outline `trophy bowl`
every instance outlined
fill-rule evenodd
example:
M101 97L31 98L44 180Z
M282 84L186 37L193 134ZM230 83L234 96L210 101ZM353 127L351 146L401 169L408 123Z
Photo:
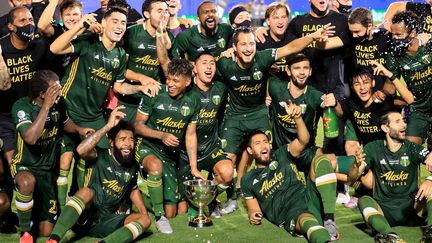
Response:
M188 225L194 227L200 227L198 228L204 227L211 226L212 222L210 218L205 215L203 211L203 208L213 201L217 193L217 184L213 181L207 180L203 180L189 180L184 182L185 190L186 197L187 197L191 204L198 208L198 213L196 216L192 217Z

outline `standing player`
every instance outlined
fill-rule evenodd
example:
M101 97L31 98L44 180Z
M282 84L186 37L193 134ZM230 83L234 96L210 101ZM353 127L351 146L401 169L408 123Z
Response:
M150 220L137 185L138 165L135 160L134 130L132 125L120 120L126 116L120 110L125 107L117 107L112 112L105 126L81 142L77 149L79 155L92 163L87 170L86 181L86 186L82 188L68 201L55 226L48 243L55 243L60 241L68 230L73 227L83 213L85 221L84 226L77 226L78 232L94 237L103 238L100 242L129 242L134 240L142 234L150 225ZM122 202L128 197L137 208L139 213L125 214L115 214ZM95 146L101 138L108 134L110 143L110 149L99 149Z
M419 210L427 210L427 216L426 220L427 226L424 231L422 242L430 242L432 239L432 206L431 202L432 188L432 181L429 177L419 186L420 168L420 164L425 162L427 170L431 170L432 160L428 150L422 146L406 140L405 132L407 127L401 114L397 112L390 112L382 117L381 124L381 128L385 134L385 140L378 140L370 143L365 146L363 152L360 148L356 153L356 161L350 169L349 174L350 181L355 181L363 173L371 170L374 175L374 192L372 197L368 196L364 196L359 199L359 208L366 223L370 227L379 233L375 237L376 242L405 242L393 231L391 227L396 226L409 226L424 225L425 219L418 216Z
M229 186L234 173L233 163L228 157L221 147L218 134L218 119L225 100L227 95L227 87L222 83L213 79L216 72L216 60L210 53L200 53L195 62L194 72L195 74L195 83L192 89L192 93L199 97L201 102L201 108L198 114L197 131L198 150L197 155L197 164L190 164L186 151L182 150L180 154L179 171L179 185L180 199L183 200L179 205L179 212L186 212L187 208L183 182L192 178L192 176L199 178L203 177L199 171L205 170L213 174L214 178L218 185L218 189L219 193L225 191ZM220 216L218 208L214 207L212 214L214 216Z
M91 130L81 128L76 126L72 120L67 116L64 100L60 98L61 90L58 76L51 71L43 70L35 73L30 83L30 96L19 99L12 108L13 119L18 131L17 148L11 168L17 190L15 202L18 214L21 234L20 242L33 242L31 232L31 219L35 220L41 236L47 236L51 233L57 213L57 203L55 191L56 168L60 157L60 141L63 135L63 131L84 135Z
M194 61L200 52L208 52L217 57L224 51L227 49L227 44L233 32L231 25L219 23L219 19L217 11L216 4L209 0L205 0L198 6L197 13L197 17L200 23L201 24L193 26L193 27L182 32L176 36L176 40L173 47L172 53L174 58L185 57L189 60Z
M148 189L152 210L155 214L156 226L161 233L169 234L173 232L171 227L167 218L171 218L175 217L177 210L178 197L177 192L177 167L176 165L179 153L179 149L183 147L186 151L191 165L196 168L197 164L197 142L196 129L200 104L199 98L194 94L186 90L191 82L193 65L185 59L175 59L168 65L166 86L163 86L161 90L156 97L150 98L146 96L143 97L139 106L135 123L136 132L140 137L138 141L136 157L146 174Z

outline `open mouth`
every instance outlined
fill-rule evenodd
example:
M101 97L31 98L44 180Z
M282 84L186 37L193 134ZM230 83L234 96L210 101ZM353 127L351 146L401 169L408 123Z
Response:
M207 78L212 78L213 74L213 72L211 71L205 71L204 73Z
M129 155L130 154L132 150L129 148L127 149L122 149L121 151L123 155Z
M207 20L206 18L206 22L205 20L207 26L210 28L216 27L215 26L216 22L214 18L208 18Z

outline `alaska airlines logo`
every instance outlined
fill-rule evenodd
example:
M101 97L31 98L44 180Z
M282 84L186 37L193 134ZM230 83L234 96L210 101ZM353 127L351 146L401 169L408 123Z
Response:
M278 114L277 113L277 118L281 121L290 125L295 125L295 122L293 118L287 114L286 115Z
M430 66L425 71L421 72L417 72L413 75L410 77L412 81L421 80L419 79L424 79L424 78L432 75L432 70Z
M163 119L158 119L156 120L156 124L160 124L164 126L179 129L181 129L185 127L186 123L181 120L177 121L173 121L173 119L172 117L168 117Z
M93 68L92 69L91 74L93 74L98 77L107 81L111 81L112 79L112 74L111 70L108 74L106 71L103 67L101 67L97 69Z
M56 136L58 132L58 128L56 127L55 126L52 130L48 131L45 128L41 137L42 140L46 140Z
M265 180L262 186L260 191L259 191L261 195L263 195L272 189L272 188L283 180L283 176L282 172L278 172L280 173L275 174L273 178L270 180Z
M247 95L251 95L258 94L260 92L262 85L262 83L260 83L253 86L251 87L247 85L242 85L236 88L233 89L241 94L243 96Z
M136 58L136 62L139 62L143 64L154 66L158 66L159 64L159 63L158 59L152 59L150 55L146 55L146 56Z
M383 179L388 182L402 182L407 180L409 175L408 173L404 173L402 170L399 174L395 174L395 172L393 171L389 171L381 175L380 178Z
M206 119L211 118L215 118L217 114L217 113L214 108L213 110L212 108L212 110L207 112L203 107L200 111L198 116L203 119L208 118Z
M123 191L123 187L122 187L118 185L118 181L116 180L110 180L104 179L103 182L104 185L112 190L117 193L121 193Z

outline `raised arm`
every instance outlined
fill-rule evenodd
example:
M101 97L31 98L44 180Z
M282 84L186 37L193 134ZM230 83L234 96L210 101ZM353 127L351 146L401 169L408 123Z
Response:
M290 143L288 147L290 152L293 157L298 157L301 153L308 143L310 139L310 135L304 122L301 115L301 107L291 103L291 101L288 101L288 102L285 106L286 111L289 116L294 118L297 130L297 138Z
M162 19L156 31L156 40L157 56L162 69L166 78L167 75L168 65L170 61L168 54L167 42L164 31L166 28L166 24Z
M365 154L363 153L363 149L361 145L357 150L356 149L355 156L356 160L355 161L351 167L348 172L348 180L350 184L351 185L358 180L358 179L362 174L364 171L366 167L365 158Z
M204 177L198 169L197 164L197 144L196 127L196 123L190 123L187 128L185 138L185 143L186 149L188 156L192 175L200 179L205 179Z
M37 24L38 29L42 32L44 36L49 37L53 36L55 32L54 28L51 24L51 21L54 15L56 8L56 7L59 3L59 0L49 0L49 4L45 7L44 11L43 11Z
M384 20L383 24L384 28L385 28L390 31L391 21L393 17L397 12L406 10L407 1L398 1L396 2L394 2L389 5L386 12L384 16Z

